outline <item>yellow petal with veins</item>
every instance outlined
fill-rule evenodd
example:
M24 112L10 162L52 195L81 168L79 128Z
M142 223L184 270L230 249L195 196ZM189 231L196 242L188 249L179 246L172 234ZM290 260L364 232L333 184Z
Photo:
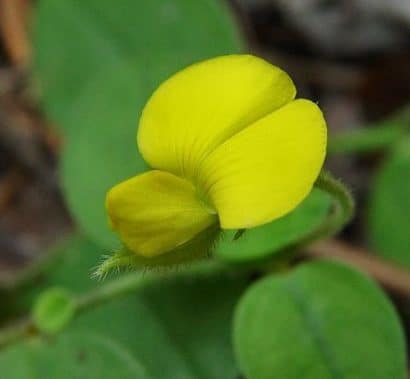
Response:
M179 72L166 81L157 89L149 100L144 110L140 121L138 133L138 146L145 160L154 168L168 171L180 176L196 181L197 167L216 147L257 120L286 104L294 98L296 91L292 81L284 71L255 56L247 55L229 55L215 58L195 64Z
M136 254L146 257L154 257L168 252L190 240L209 226L217 222L217 216L210 213L198 199L195 188L187 181L169 173L154 170L143 174L136 176L117 185L108 192L106 200L106 206L112 228L118 233L126 246Z
M199 186L219 214L221 227L226 229L251 228L271 221L284 215L292 210L308 195L322 167L326 149L326 124L321 111L315 103L301 99L290 103L261 119L228 140L207 157L199 169Z

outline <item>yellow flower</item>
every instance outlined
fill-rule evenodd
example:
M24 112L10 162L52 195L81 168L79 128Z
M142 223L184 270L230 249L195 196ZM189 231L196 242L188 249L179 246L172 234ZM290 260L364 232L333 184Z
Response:
M296 89L292 81L284 71L255 56L247 55L232 55L219 57L195 64L177 73L162 84L153 94L143 110L137 135L138 147L143 157L153 169L116 185L107 193L106 206L112 227L117 232L128 249L140 257L151 258L165 254L193 239L208 228L219 224L221 229L244 229L259 226L283 216L294 209L310 192L323 164L326 148L326 124L321 111L315 103L302 99L295 100Z

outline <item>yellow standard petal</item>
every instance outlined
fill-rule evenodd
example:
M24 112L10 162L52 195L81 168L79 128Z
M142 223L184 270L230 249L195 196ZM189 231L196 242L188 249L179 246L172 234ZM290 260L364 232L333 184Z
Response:
M321 111L316 104L300 98L286 105L256 122L219 146L203 163L199 170L200 179L199 184L205 195L218 212L221 225L223 229L250 228L266 223L282 216L294 209L309 193L322 167L326 149L326 124Z
M296 91L292 81L284 71L255 56L247 55L232 55L219 57L195 64L179 72L163 83L154 93L148 102L141 116L138 133L138 146L145 160L154 168L164 170L196 181L196 169L201 161L219 145L252 123L284 105L294 98Z
M111 189L107 195L106 206L112 227L120 236L125 245L134 252L145 257L154 257L168 252L190 240L209 226L217 222L217 216L210 213L197 198L195 188L187 181L169 173L154 170L132 178L121 183Z

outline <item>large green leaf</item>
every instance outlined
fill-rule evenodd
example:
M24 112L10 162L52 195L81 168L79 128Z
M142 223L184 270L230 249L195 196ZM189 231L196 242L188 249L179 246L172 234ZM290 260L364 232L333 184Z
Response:
M118 243L115 235L109 228L104 206L106 193L114 185L127 178L146 170L146 166L137 149L135 140L137 113L141 103L138 93L138 85L134 69L123 66L104 72L98 80L89 84L79 97L74 113L66 121L67 126L72 125L76 132L69 137L62 156L62 177L64 193L70 209L80 225L88 235L105 247L105 253L111 253L113 249L118 248ZM81 128L76 127L81 124Z
M230 327L233 308L246 285L246 278L241 275L219 273L213 270L212 265L203 263L174 272L158 273L158 280L147 280L147 284L134 293L124 296L81 315L60 335L51 340L30 341L12 348L0 356L0 372L9 374L4 379L32 379L29 373L42 372L44 362L59 361L52 369L53 376L42 375L38 377L66 378L66 372L78 372L78 378L111 378L109 366L106 376L95 370L107 368L104 361L110 362L109 354L113 354L113 370L126 359L130 361L130 369L136 379L140 377L131 368L142 366L147 378L160 379L205 379L234 378L238 373L231 346ZM50 275L44 278L42 288L50 286L64 287L75 293L81 292L81 288L94 288L102 283L89 279L90 269L100 253L100 248L80 237L74 237L61 247L60 258L50 270ZM96 367L89 363L82 369L80 356L91 359L101 352L104 362L97 360ZM116 377L128 378L125 368ZM65 359L58 359L58 354L68 354ZM84 336L80 344L76 336Z
M341 264L320 261L305 264L287 274L268 277L258 282L250 288L240 302L236 310L234 325L234 345L239 363L247 379L391 379L406 379L406 363L405 342L398 318L392 306L380 289L366 277Z
M234 239L236 231L224 232L221 240L216 248L215 255L219 259L230 262L238 263L261 259L265 258L303 237L316 228L323 222L329 209L330 199L328 195L315 189L296 209L284 217L271 223L253 229L247 230L239 239Z
M94 239L110 250L118 247L117 240L108 227L104 210L105 194L110 187L122 180L142 172L146 167L136 149L135 138L138 117L146 100L155 87L172 73L193 62L218 55L236 52L241 49L241 42L231 16L223 2L218 0L121 0L114 3L109 0L41 0L38 6L34 34L35 75L40 83L45 111L53 121L63 129L67 137L67 144L63 153L62 177L64 184L64 191L70 208L82 229Z
M85 87L92 82L98 81L109 67L119 67L118 78L121 82L127 74L120 71L120 65L132 66L144 82L138 84L130 80L126 87L136 87L136 92L144 97L171 73L198 60L222 54L236 52L242 47L242 43L230 13L222 0L119 0L114 3L110 0L39 0L37 8L34 35L34 63L35 73L40 81L43 94L43 101L47 111L61 127L71 129L73 125L66 125L65 121L69 115L76 111L72 107ZM100 92L106 92L104 81L100 81ZM135 115L139 113L139 104L135 104Z
M369 230L372 244L375 252L400 264L403 264L410 268L410 163L410 140L408 137L393 151L376 176L372 189L369 207Z

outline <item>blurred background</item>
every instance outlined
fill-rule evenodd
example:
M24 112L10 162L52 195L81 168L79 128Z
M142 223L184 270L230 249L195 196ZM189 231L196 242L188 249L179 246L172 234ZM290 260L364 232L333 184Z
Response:
M77 185L84 176L94 176L94 162L77 146L69 153L88 167L83 173L67 172L78 163L63 158L72 125L79 125L79 119L92 124L119 122L112 105L113 114L100 113L94 118L92 111L109 106L120 91L124 93L117 101L123 103L135 99L121 86L130 82L126 76L113 83L102 67L119 72L115 51L132 50L135 42L142 63L134 83L141 80L145 89L136 104L142 104L155 85L177 69L200 58L235 51L248 51L263 57L287 71L296 83L300 97L306 97L318 102L326 115L331 132L327 167L351 187L358 204L357 216L339 237L339 241L326 244L326 254L320 247L312 250L311 255L339 255L372 273L386 288L394 301L407 329L410 330L410 235L410 146L408 139L410 118L410 0L243 0L221 1L221 9L196 8L193 1L158 1L118 13L117 19L95 11L95 0L83 14L81 6L88 1L72 1L69 7L64 1L0 0L0 290L6 293L19 284L54 244L80 226L93 236L98 234L98 224L106 221L89 221L78 215L77 204L83 198ZM111 97L106 98L99 84L88 84L79 96L75 91L95 71L99 71L101 81L110 85ZM77 129L88 146L94 144L94 134L85 132L85 123ZM121 146L108 147L102 144L98 154L114 154ZM134 60L130 58L119 71L128 72ZM138 105L128 117L136 125ZM97 92L95 104L83 93ZM63 68L68 72L65 78L56 78ZM8 315L7 302L3 302L1 312ZM156 73L154 78L146 78L148 71ZM93 190L88 187L83 202ZM77 188L70 188L75 177ZM62 163L66 171L61 179ZM101 38L96 34L106 28ZM116 29L116 22L124 26Z

